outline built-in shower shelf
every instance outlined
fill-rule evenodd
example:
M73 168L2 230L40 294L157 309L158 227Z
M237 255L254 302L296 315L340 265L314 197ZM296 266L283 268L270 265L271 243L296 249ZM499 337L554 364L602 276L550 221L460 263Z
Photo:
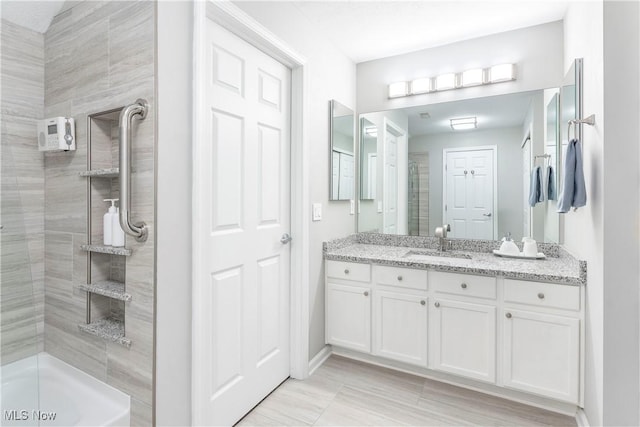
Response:
M92 252L110 254L112 255L131 256L132 251L123 247L116 247L100 245L81 245L81 249L85 251Z
M130 294L125 293L125 284L120 282L107 280L89 284L82 284L77 287L84 291L105 296L110 298L127 302L132 300L132 298Z
M84 171L80 172L79 175L85 177L109 178L115 178L119 176L119 168L108 168L104 169L96 169Z
M81 331L121 345L128 348L131 346L131 340L125 337L124 323L122 321L112 318L104 318L88 324L79 324L78 326Z

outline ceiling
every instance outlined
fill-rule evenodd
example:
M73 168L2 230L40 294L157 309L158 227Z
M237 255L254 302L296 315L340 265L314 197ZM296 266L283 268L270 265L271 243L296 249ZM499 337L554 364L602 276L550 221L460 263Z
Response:
M531 91L511 94L472 99L406 108L401 110L408 114L409 124L409 132L411 136L449 132L455 132L450 128L449 118L477 117L478 124L477 130L482 130L518 126L522 126L526 117L533 96L541 91ZM425 119L421 118L420 113L429 113L429 118ZM469 131L454 131L457 132L473 132Z
M560 20L564 17L569 1L557 0L528 1L524 0L481 1L434 0L412 1L389 0L377 1L299 1L292 2L336 47L357 63L386 57L516 29ZM277 3L273 4L275 14L277 9Z
M40 33L45 33L49 27L54 17L61 12L73 6L77 1L52 0L42 1L34 1L2 0L0 6L1 17L13 23Z

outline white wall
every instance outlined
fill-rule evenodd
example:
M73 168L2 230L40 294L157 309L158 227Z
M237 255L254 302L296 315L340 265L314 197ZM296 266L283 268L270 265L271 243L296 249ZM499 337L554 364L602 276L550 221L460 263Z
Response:
M163 1L157 3L157 103L158 107L157 194L156 216L157 220L156 271L156 394L155 407L156 425L186 426L191 424L191 251L192 125L192 49L193 3L189 1Z
M469 132L453 133L451 132L410 137L409 152L429 152L429 234L433 236L433 230L443 223L443 148L473 147L492 145L497 145L498 197L498 235L501 236L510 231L517 242L522 238L523 218L522 204L523 192L520 143L522 139L520 127L479 130Z
M324 334L324 265L322 257L322 242L355 233L355 216L350 215L350 201L341 201L329 202L329 121L328 100L334 99L355 110L356 98L356 75L355 64L317 31L314 23L301 14L292 2L237 1L233 3L251 16L306 58L307 84L306 88L307 98L304 115L306 146L309 158L310 172L309 194L311 202L323 203L323 219L319 222L312 222L309 230L310 242L309 256L310 272L309 280L310 308L310 329L309 358L313 358L325 345Z
M363 63L357 64L357 109L359 113L378 111L435 103L541 89L559 86L563 73L563 27L561 21L455 43L448 45ZM479 67L486 67L502 63L518 63L518 76L517 81L400 98L388 99L387 84L398 81L406 81L421 77L428 77L450 72L456 72Z
M564 216L564 234L563 239L565 247L579 258L587 261L588 267L586 293L586 340L585 395L584 409L591 425L603 425L603 303L604 293L603 276L604 190L603 170L604 162L603 69L603 1L570 3L564 22L564 71L567 72L575 58L584 58L584 95L583 110L588 114L596 114L597 123L595 127L585 127L583 134L584 172L587 191L587 205L575 212L571 211Z

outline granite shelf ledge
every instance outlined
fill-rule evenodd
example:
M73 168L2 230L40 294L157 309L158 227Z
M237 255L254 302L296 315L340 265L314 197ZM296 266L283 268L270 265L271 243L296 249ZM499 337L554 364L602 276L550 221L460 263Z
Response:
M112 318L104 318L88 324L79 324L78 328L82 331L98 337L121 345L129 349L131 345L131 340L125 337L124 323L122 321Z
M108 178L115 178L119 176L119 168L108 168L104 169L97 169L85 171L80 172L79 175L85 177Z
M114 255L131 256L132 251L123 247L116 247L100 245L81 245L81 249L85 251L92 252L102 253Z
M105 296L110 298L127 302L132 300L132 298L130 294L125 293L125 287L124 283L107 280L105 281L100 281L95 283L78 285L78 288L84 291Z

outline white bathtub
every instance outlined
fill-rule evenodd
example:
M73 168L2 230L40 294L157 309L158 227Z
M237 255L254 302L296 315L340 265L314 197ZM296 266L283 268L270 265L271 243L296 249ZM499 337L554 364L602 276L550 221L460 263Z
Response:
M5 426L130 426L130 397L118 390L73 367L46 353L40 354L0 367L1 390L0 397L0 425Z

